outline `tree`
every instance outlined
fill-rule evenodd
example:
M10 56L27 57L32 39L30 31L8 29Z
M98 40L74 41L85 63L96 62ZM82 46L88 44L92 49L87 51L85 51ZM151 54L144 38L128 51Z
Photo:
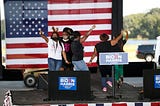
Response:
M128 29L131 32L130 37L132 38L136 38L138 34L139 35L140 35L144 38L152 39L156 39L157 36L160 35L160 18L159 16L160 12L160 8L153 8L155 9L151 9L149 12L142 14L135 14L124 17L124 21L123 19L124 25L124 29Z

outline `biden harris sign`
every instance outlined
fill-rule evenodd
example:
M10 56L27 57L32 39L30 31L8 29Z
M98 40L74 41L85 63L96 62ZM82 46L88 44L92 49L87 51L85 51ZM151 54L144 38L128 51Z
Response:
M59 77L59 90L77 90L77 78L75 77Z
M99 64L102 65L119 65L128 64L128 54L124 52L112 52L108 53L99 53Z

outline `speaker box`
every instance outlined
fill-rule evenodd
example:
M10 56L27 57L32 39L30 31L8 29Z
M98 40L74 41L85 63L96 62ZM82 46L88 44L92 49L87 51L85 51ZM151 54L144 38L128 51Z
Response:
M160 70L154 70L150 69L152 70L143 70L143 78L144 92L144 97L147 98L155 99L159 98L160 100Z
M49 71L48 76L49 80L48 78L49 85L48 83L48 93L49 99L54 100L90 100L91 98L90 80L90 72L88 71Z

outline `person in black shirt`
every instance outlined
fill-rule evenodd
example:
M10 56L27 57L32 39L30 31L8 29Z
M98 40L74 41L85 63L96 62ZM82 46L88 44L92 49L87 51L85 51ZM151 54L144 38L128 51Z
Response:
M65 60L64 59L63 57L62 61L62 65L61 70L70 71L74 70L73 69L73 65L71 61L72 61L72 57L71 44L73 40L70 39L72 38L70 38L73 32L73 30L71 28L67 27L66 26L63 30L61 42L63 43L65 50L67 59L70 63L71 64L66 64Z
M107 90L107 84L106 82L110 80L108 78L107 80L107 75L111 76L111 72L112 68L111 70L112 66L110 65L100 65L99 62L99 53L108 52L113 52L113 46L117 44L118 42L122 37L122 31L121 34L116 37L115 39L108 41L109 37L108 35L104 33L100 35L100 38L101 42L100 42L95 45L94 51L89 62L90 63L91 63L93 59L97 56L97 62L99 69L99 70L101 74L101 79L102 89L105 93Z
M72 62L74 66L74 70L77 71L89 71L89 70L86 64L83 59L84 56L83 55L84 52L83 49L84 48L82 44L88 37L89 35L96 26L94 24L91 29L85 34L87 35L84 35L81 39L81 35L79 31L74 31L73 33L74 39L71 45L71 49L73 54L72 58Z

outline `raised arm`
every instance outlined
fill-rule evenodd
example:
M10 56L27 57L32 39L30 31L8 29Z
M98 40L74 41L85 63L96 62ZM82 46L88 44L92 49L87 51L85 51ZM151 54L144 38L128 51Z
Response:
M48 38L44 35L42 30L40 30L39 33L42 38L46 41L47 44L48 42Z
M89 31L80 39L80 42L83 43L88 37L92 31L94 29L95 29L96 26L94 24Z
M121 39L123 35L122 34L123 31L120 32L122 33L118 35L115 39L111 40L111 45L113 46L117 44L120 39Z

